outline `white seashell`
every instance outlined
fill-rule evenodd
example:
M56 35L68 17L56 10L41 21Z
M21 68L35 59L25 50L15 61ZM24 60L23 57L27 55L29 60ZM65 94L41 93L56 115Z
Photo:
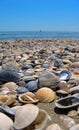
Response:
M34 121L31 125L30 124L28 128L27 126L27 130L44 130L45 127L48 120L51 120L50 116L49 116L45 110L41 109L39 109L39 111L38 115Z
M47 121L52 119L50 117L45 110L41 109L40 109L36 106L32 104L28 104L23 106L22 106L16 110L15 115L14 129L20 130L18 129L27 130L43 130L46 125Z
M72 126L69 130L79 130L79 124L75 124L77 125Z
M36 97L34 93L30 92L25 92L27 93L24 93L20 95L19 94L18 100L21 102L26 104L27 103L37 103L39 101Z
M18 88L18 84L17 86L16 83L12 82L8 82L4 84L3 87L3 88L7 87L10 91L15 90Z
M21 129L22 129L30 125L36 118L39 112L39 108L36 106L32 104L28 104L26 105L25 105L18 109L15 113L15 117L14 128L18 130Z
M15 112L23 106L13 106L15 107L11 107L11 110L15 113L17 113Z
M58 124L55 123L50 125L45 129L48 130L62 130Z
M67 116L61 116L60 119L62 119L65 127L68 128L70 128L76 124L74 120L74 119L71 118Z
M9 117L4 114L0 112L0 130L12 130L10 129L13 125L13 122Z

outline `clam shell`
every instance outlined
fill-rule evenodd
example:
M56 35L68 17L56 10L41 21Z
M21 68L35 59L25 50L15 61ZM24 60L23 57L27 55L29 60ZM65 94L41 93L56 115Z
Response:
M66 128L68 128L68 129L76 124L74 119L70 118L72 117L65 116L61 116L60 119L63 120L63 123Z
M79 97L78 97L74 95L73 96L69 96L61 98L55 101L55 106L61 109L67 109L75 107L79 105Z
M11 107L12 112L15 114L17 110L21 108L23 106L13 106L15 107Z
M67 70L65 70L61 71L58 75L59 79L62 80L68 81L71 77L71 72Z
M79 93L79 86L74 86L76 87L73 87L69 89L69 93L74 94Z
M13 126L13 122L9 117L4 114L0 112L0 130L10 130L11 126Z
M39 88L46 87L53 89L56 89L58 87L59 79L55 74L47 71L45 71L41 73L38 79L38 84Z
M70 130L79 130L79 124L76 124L69 129Z
M29 91L27 88L23 87L18 87L17 91L20 95L20 93L24 93Z
M54 67L57 67L58 68L63 66L63 63L61 59L56 58L55 62L54 63Z
M4 87L0 88L0 94L4 95L8 93L9 91L10 90L6 87L2 88Z
M74 72L73 73L77 75L79 75L79 68L74 69Z
M30 81L34 81L36 79L32 76L27 76L23 77L23 79L26 83Z
M36 106L32 104L28 104L23 106L15 112L15 117L14 128L18 130L18 129L22 129L30 125L36 118L39 112L39 108Z
M0 112L2 112L6 114L11 115L13 116L14 114L13 110L11 110L11 108L6 105L2 103L0 103Z
M70 117L75 118L79 115L78 114L76 110L73 110L69 111L67 115Z
M75 62L69 65L71 66L69 67L74 68L79 68L79 62Z
M15 97L14 97L10 95L0 95L0 103L3 103L7 105L10 105L15 101Z
M17 86L16 83L12 82L7 82L9 83L5 83L3 86L3 88L7 87L10 91L15 90L18 88L18 84Z
M31 129L38 130L43 130L46 125L47 121L50 120L50 117L45 110L41 109L39 109L39 112L36 118L32 124L30 126L29 124L28 130L33 130Z
M24 93L20 95L19 96L18 98L20 102L25 103L36 103L40 100L36 99L35 93L34 95L32 92L27 92L25 93Z
M68 87L66 81L60 81L59 85L59 89L62 90L66 91L67 93L68 91Z
M50 125L45 129L48 130L62 130L58 124L55 123Z
M37 81L29 81L25 86L28 90L32 92L37 90L38 88Z
M68 95L69 94L65 91L63 90L59 90L57 91L56 92L57 96L62 97L64 97Z
M5 70L0 72L0 81L4 83L9 82L17 82L19 80L19 76L16 72L11 69L5 69Z
M55 95L56 96L54 91L52 89L45 87L41 88L35 93L37 100L38 98L40 102L51 102L55 99Z

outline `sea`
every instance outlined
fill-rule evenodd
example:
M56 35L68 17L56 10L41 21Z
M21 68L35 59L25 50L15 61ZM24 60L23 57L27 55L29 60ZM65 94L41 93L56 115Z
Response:
M66 38L75 39L79 39L79 32L65 32L55 31L57 32L53 31L43 31L39 30L41 31L0 31L0 40L9 40L13 39L11 40L15 39L19 39L34 38Z

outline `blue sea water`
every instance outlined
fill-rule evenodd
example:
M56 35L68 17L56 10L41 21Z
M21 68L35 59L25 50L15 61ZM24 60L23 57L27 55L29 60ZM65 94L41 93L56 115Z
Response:
M0 32L0 40L4 40L15 39L20 39L24 38L22 39L29 38L68 38L79 39L79 32L61 32L47 31L3 31L5 32L1 31Z

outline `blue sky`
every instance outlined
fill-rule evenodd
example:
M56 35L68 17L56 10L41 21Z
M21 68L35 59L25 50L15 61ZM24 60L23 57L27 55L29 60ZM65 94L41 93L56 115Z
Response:
M32 31L36 30L53 31L75 31L79 32L79 0L0 0L0 31Z

